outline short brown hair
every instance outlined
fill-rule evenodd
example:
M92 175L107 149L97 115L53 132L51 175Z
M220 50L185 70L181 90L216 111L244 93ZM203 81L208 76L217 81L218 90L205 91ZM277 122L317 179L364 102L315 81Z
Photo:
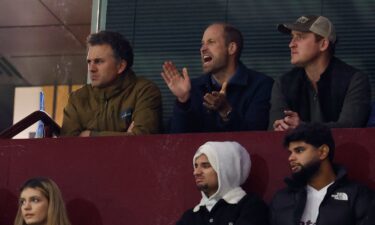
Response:
M219 22L209 25L207 28L213 25L220 25L223 27L224 33L224 37L226 46L227 46L232 42L236 43L237 47L236 58L237 62L239 60L241 55L244 43L243 36L240 30L234 27L233 25L222 22Z
M90 34L87 38L87 45L90 46L101 45L106 44L110 45L114 53L115 58L118 59L122 59L126 61L127 63L127 68L131 68L133 64L134 57L133 52L133 50L129 42L123 35L118 32L110 31L99 31L101 32Z

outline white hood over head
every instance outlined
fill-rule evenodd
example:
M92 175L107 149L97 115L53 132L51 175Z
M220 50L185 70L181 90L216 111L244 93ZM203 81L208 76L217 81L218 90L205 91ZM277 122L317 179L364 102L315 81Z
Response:
M216 202L222 198L227 202L231 204L236 204L246 194L240 186L242 184L246 181L250 172L251 164L250 156L247 150L237 142L228 142L207 142L198 149L193 158L193 167L196 160L200 155L205 154L212 167L216 171L218 178L218 188L217 192L208 198L203 192L201 202L194 209L194 211L198 211L200 206L205 205L210 211Z

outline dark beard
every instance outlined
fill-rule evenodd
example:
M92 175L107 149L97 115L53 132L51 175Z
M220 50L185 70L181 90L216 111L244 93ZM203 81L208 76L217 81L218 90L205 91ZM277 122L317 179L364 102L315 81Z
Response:
M305 185L309 182L311 178L315 176L319 170L321 163L320 159L316 161L314 161L304 166L300 166L302 167L300 171L297 172L292 174L292 179L299 183Z
M208 198L209 196L209 191L208 190L209 188L207 184L203 184L205 185L197 185L197 189L200 191L202 191Z
M208 190L208 185L206 184L202 185L197 185L197 189L200 191L204 192L205 194Z

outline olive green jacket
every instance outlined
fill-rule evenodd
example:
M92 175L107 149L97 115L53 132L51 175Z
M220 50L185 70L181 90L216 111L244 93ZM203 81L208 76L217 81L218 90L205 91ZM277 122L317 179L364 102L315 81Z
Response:
M137 135L159 133L161 124L161 94L157 86L151 82L145 79L136 77L135 73L129 69L125 75L121 75L111 86L104 88L93 88L89 83L71 94L67 105L64 110L64 115L61 133L62 136L78 136L82 131L91 130L91 136ZM134 126L131 132L127 132L130 125L134 120Z

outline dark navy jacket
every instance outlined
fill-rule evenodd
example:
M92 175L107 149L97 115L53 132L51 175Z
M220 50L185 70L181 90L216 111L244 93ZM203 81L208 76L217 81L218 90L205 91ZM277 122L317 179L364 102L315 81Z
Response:
M173 115L171 119L170 129L170 133L198 132L213 132L234 131L257 130L266 130L268 125L268 121L270 105L270 98L273 82L272 78L253 70L248 69L241 62L236 73L229 82L227 88L226 97L233 109L228 116L229 121L225 122L221 119L219 113L207 110L203 105L203 96L207 93L214 91L220 91L213 87L212 80L212 75L206 75L191 80L191 86L190 99L185 103L181 103L176 100Z

